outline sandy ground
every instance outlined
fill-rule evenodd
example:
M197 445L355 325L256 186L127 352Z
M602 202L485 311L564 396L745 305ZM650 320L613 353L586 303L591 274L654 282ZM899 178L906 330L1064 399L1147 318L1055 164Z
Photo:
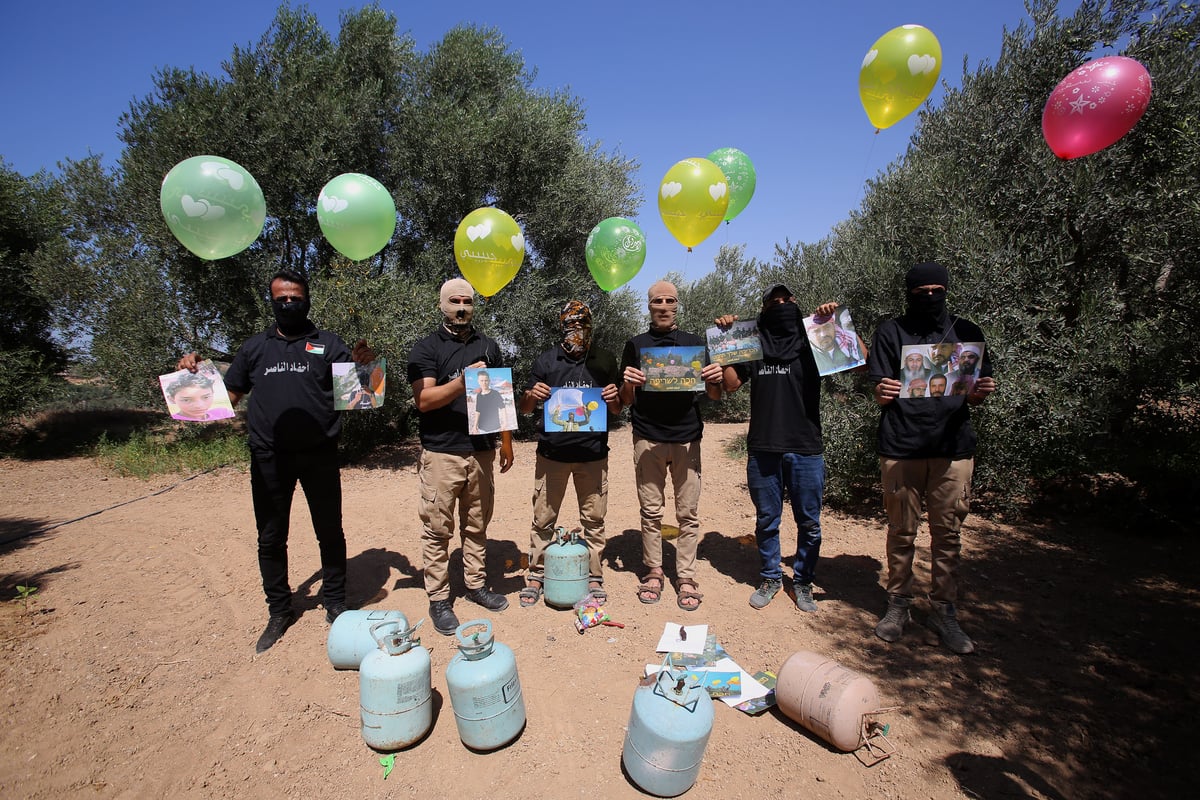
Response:
M87 459L0 462L0 598L13 598L18 584L39 587L30 603L0 602L1 797L494 798L618 798L643 796L622 772L620 758L634 687L667 622L705 623L746 670L777 669L794 650L815 650L873 679L886 705L900 706L886 717L897 754L871 768L825 744L774 709L754 718L720 704L693 798L1181 797L1191 794L1190 736L1200 697L1193 678L1200 605L1195 538L1158 538L1063 519L1014 528L974 517L968 521L961 620L978 644L975 656L954 657L918 625L891 647L871 634L884 605L881 520L826 513L815 615L800 614L783 594L762 612L747 606L758 570L743 465L723 452L741 425L711 425L707 428L699 580L706 599L693 615L679 610L669 588L658 605L642 605L634 595L641 555L628 428L613 434L606 565L611 615L627 627L575 632L570 611L517 607L521 557L528 543L534 445L517 443L517 466L500 478L489 553L492 587L510 595L510 609L493 615L459 598L460 619L487 616L516 655L529 723L514 744L488 754L468 751L457 734L443 676L454 642L427 629L422 641L432 654L436 713L429 737L397 755L390 778L359 735L358 674L329 667L315 542L302 502L294 511L291 556L300 620L272 650L256 656L253 646L266 618L257 572L248 475L236 470L142 481L109 475ZM402 610L412 621L424 617L414 453L410 449L387 464L343 471L351 606ZM561 522L573 526L577 509L569 496Z

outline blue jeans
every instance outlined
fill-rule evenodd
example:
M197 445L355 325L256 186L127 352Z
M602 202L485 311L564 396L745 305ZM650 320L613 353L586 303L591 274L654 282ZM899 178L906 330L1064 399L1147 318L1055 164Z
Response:
M782 580L780 532L784 494L788 495L798 528L797 552L794 564L794 581L799 584L809 584L813 582L821 541L820 514L822 504L825 469L823 455L808 456L791 453L778 453L750 450L747 461L747 485L756 509L756 536L761 564L761 579Z

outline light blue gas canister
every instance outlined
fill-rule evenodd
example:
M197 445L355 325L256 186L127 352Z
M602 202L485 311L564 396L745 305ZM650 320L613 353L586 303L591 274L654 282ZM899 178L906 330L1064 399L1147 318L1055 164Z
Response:
M399 750L418 741L431 729L433 712L430 656L415 634L417 626L408 629L406 621L388 619L371 625L370 632L377 642L377 648L362 659L360 667L360 708L363 740L371 747L383 751Z
M385 620L394 620L400 623L400 628L408 628L407 617L401 611L371 610L348 610L341 613L330 627L327 639L327 656L334 669L358 669L363 658L369 653L378 649L378 644L370 632L372 625Z
M663 797L674 797L687 791L697 780L706 746L711 733L714 716L713 702L699 682L689 681L686 670L665 669L643 680L635 691L622 756L622 763L633 782L647 793Z
M505 644L494 642L492 623L484 619L462 623L456 630L459 650L447 666L445 676L460 738L468 748L484 751L497 749L514 740L522 731L526 722L526 712L514 654Z
M589 564L589 552L578 530L569 532L560 526L556 531L554 539L544 552L544 577L543 590L546 603L559 608L570 608L588 594Z

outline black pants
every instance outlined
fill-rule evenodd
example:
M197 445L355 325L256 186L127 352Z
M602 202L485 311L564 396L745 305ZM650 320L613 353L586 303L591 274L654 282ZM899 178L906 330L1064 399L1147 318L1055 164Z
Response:
M319 545L322 568L322 595L325 606L345 602L346 544L342 526L340 473L336 442L317 448L299 452L251 452L251 488L258 535L258 557L264 592L271 616L286 614L292 609L291 590L288 579L287 545L291 506L297 480L304 491Z

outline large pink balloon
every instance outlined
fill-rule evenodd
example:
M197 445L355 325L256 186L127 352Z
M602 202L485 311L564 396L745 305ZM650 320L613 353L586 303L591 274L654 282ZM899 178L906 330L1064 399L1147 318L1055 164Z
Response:
M1065 160L1092 154L1115 143L1133 128L1148 107L1152 89L1150 74L1137 60L1121 56L1110 56L1089 61L1074 70L1056 86L1044 107L1042 125L1045 140L1056 155Z

